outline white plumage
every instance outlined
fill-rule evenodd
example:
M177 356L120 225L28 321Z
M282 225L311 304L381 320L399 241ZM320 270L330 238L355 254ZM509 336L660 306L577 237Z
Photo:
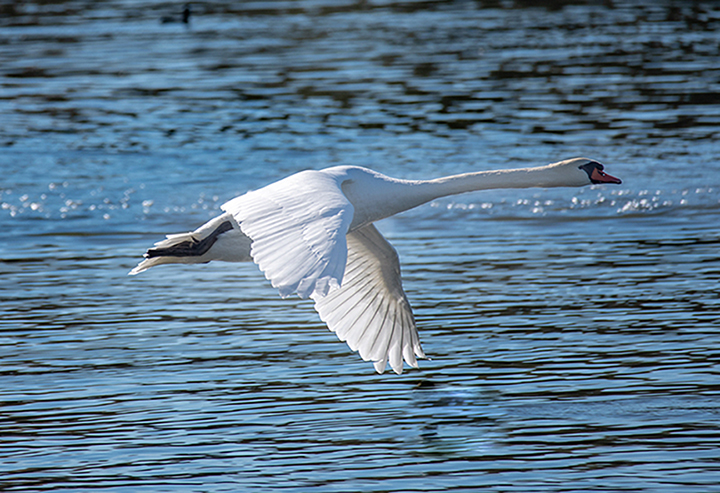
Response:
M338 287L345 268L347 250L345 238L353 216L353 207L343 193L337 180L322 171L304 171L263 188L240 196L223 205L222 209L232 214L241 225L241 229L252 241L251 256L283 298L296 292L302 298L307 298L312 294L323 297L331 287Z
M325 296L312 296L321 319L335 332L341 341L346 341L351 349L358 352L364 361L373 361L378 372L383 372L388 361L395 372L402 373L403 359L413 367L418 367L416 357L424 357L411 308L402 287L399 260L395 250L373 225L369 224L347 235L348 254L346 269L341 288L332 291Z
M213 219L193 232L169 236L147 251L145 258L130 274L136 274L156 265L167 263L203 263L215 260L230 261L254 261L284 298L296 293L302 298L312 298L320 317L337 336L366 361L372 361L377 371L382 373L388 363L397 374L402 373L403 361L417 368L417 358L424 357L411 308L402 286L399 261L396 251L378 231L372 223L442 196L484 189L565 186L581 186L593 183L621 183L618 179L604 173L602 164L585 158L576 158L541 167L470 173L431 180L402 180L391 178L366 168L344 166L318 171L303 171L255 191L237 197L221 206L225 213Z

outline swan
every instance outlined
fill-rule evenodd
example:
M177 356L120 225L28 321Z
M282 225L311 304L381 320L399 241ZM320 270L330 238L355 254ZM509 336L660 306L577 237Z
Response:
M254 261L283 298L296 294L301 298L313 300L320 317L332 331L365 361L372 361L377 372L383 373L388 363L398 375L403 372L403 360L412 367L418 368L417 358L425 358L410 305L402 286L399 260L396 251L374 226L375 222L444 196L488 189L579 186L605 183L620 184L621 180L606 173L602 164L589 158L573 158L544 166L518 169L473 172L428 180L395 179L363 167L341 166L320 170L305 170L259 189L234 198L220 207L225 212L189 233L169 235L144 254L145 259L128 273L134 275L161 264L182 263L204 263L216 260L235 262Z

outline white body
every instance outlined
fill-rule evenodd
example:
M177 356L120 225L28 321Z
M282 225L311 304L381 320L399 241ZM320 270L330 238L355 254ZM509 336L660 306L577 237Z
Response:
M146 259L130 272L135 274L162 263L200 263L214 260L233 261L254 261L284 298L296 293L302 298L312 298L322 321L365 360L373 361L377 372L383 372L388 361L396 373L402 373L403 361L417 368L417 357L424 357L410 306L402 287L398 257L394 249L373 226L374 222L443 196L484 189L571 186L583 186L591 183L589 166L612 183L620 183L617 179L605 175L600 164L585 158L577 158L542 167L470 173L432 180L398 180L362 167L343 166L317 171L303 171L258 190L249 192L222 205L225 212L191 233L169 236L146 253Z

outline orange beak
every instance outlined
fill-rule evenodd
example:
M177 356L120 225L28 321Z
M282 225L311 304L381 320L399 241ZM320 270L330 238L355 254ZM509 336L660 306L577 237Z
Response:
M595 183L605 183L620 184L623 182L618 178L614 177L596 168L592 171L591 180Z

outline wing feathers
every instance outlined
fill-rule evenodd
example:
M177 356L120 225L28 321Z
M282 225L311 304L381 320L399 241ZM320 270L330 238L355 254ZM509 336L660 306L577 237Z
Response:
M365 360L373 361L376 371L382 374L388 362L396 373L402 373L404 360L413 367L418 367L416 357L425 357L420 345L419 339L411 309L401 285L399 262L395 250L382 236L373 225L369 225L347 234L348 253L344 279L340 288L329 292L326 296L312 295L316 309L329 328L333 331Z
M339 285L342 280L347 259L347 249L345 237L353 216L353 207L344 195L337 179L319 171L306 171L231 200L222 206L223 210L232 213L243 231L252 241L251 254L253 259L284 298L296 292L302 299L314 294L324 296L332 288Z
M373 361L376 371L383 372L388 362L396 373L402 373L404 361L417 368L417 357L424 357L411 309L401 285L399 262L395 251L372 224L348 233L354 212L353 206L344 195L338 178L318 171L305 171L227 202L222 208L233 215L243 233L252 240L251 257L284 298L296 293L302 298L312 297L321 320L366 361Z

